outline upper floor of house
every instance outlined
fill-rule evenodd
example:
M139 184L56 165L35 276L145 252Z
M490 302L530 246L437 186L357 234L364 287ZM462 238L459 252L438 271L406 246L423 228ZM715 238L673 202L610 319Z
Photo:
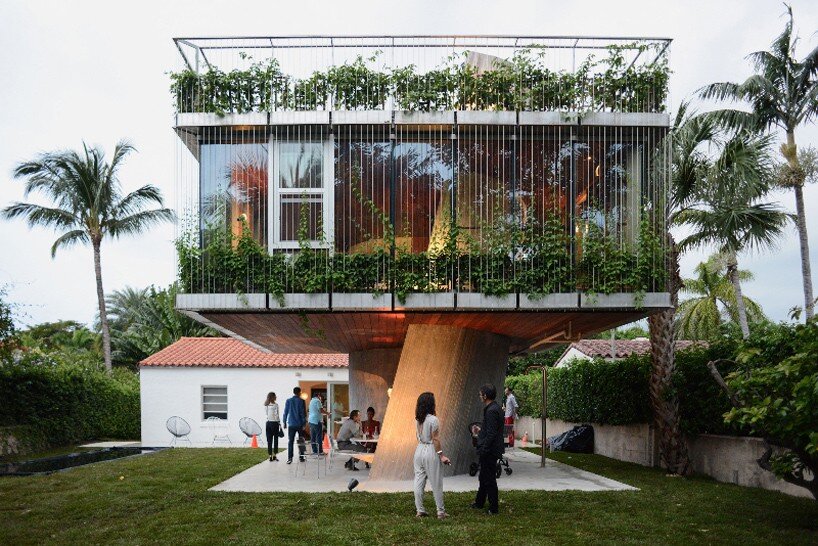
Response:
M176 38L184 67L171 75L178 138L177 169L180 194L179 274L188 309L396 309L413 304L432 309L598 307L603 300L618 308L667 305L667 296L645 297L666 292L668 263L665 239L669 117L666 110L669 40L636 38L436 36L416 37Z

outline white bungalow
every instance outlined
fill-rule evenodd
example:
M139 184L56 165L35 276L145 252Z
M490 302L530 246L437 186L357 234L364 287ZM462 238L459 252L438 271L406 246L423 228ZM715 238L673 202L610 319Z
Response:
M308 399L316 392L322 393L333 411L333 420L337 421L349 411L348 358L347 354L274 354L263 352L236 339L228 338L184 338L140 362L141 408L141 438L143 446L168 446L173 438L165 424L172 415L183 418L191 427L189 438L193 446L209 446L214 444L214 433L207 418L218 417L225 420L223 430L218 430L218 445L241 445L246 438L239 428L239 419L250 416L263 428L266 419L264 402L268 392L276 392L282 415L285 400L291 396L294 386L302 387L302 398ZM260 446L265 438L259 437Z

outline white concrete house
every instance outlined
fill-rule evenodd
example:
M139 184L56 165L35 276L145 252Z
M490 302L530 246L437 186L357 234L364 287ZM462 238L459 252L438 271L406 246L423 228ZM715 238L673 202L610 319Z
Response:
M266 419L264 402L268 392L275 391L283 418L284 403L297 385L302 388L302 397L309 399L315 391L324 394L328 406L334 409L333 420L338 421L349 412L348 360L347 354L273 354L260 351L238 340L230 338L184 338L140 362L141 416L141 445L156 447L169 445L172 439L165 422L172 416L179 416L189 423L192 430L189 437L193 446L213 446L213 432L205 419L212 416L225 419L227 426L222 432L230 441L220 440L216 445L241 445L246 438L237 425L242 417L252 417L263 429ZM258 445L266 441L262 433Z
M644 337L631 340L588 339L572 343L568 346L556 363L556 367L563 367L575 360L590 360L596 358L601 358L608 361L613 361L625 358L634 354L641 355L650 353L650 341ZM676 340L676 350L680 351L697 344L705 345L703 342L684 340Z

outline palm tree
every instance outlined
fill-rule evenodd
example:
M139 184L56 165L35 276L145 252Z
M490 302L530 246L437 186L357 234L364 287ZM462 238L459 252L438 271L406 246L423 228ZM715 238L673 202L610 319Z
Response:
M175 284L164 290L158 290L152 286L142 290L128 289L109 295L109 301L117 302L116 315L123 325L128 325L116 330L113 337L114 356L119 363L133 365L149 355L157 352L183 337L207 337L220 336L218 332L180 313L174 308L179 286Z
M693 296L681 302L678 309L678 319L676 324L678 336L683 339L706 340L713 339L720 334L721 326L726 319L738 325L738 316L736 294L731 282L726 273L727 265L725 258L720 255L713 255L705 262L701 263L695 268L696 278L684 279L682 291ZM745 305L750 322L764 321L765 317L760 305L745 296ZM742 282L753 280L753 275L750 271L741 270L737 273Z
M770 136L760 136L742 131L732 136L722 147L719 155L705 175L704 183L695 190L693 202L678 216L679 223L692 228L693 232L680 242L681 249L714 245L725 256L727 273L735 291L736 306L739 324L744 338L749 337L747 312L738 269L738 255L745 250L773 248L781 236L790 217L775 203L761 202L771 187L772 166L769 153L771 141Z
M733 109L717 110L711 114L721 122L734 129L766 130L775 127L785 130L786 141L780 148L788 167L781 181L794 190L796 203L796 224L799 237L806 320L813 318L815 301L813 293L807 229L803 199L804 171L800 163L795 138L796 128L813 120L818 114L818 46L799 62L795 57L795 48L798 38L793 36L793 16L791 7L787 6L788 20L783 31L772 43L770 51L757 51L748 56L757 73L741 83L723 82L711 84L701 89L700 94L703 98L750 103L751 112Z
M678 398L673 387L673 379L675 372L675 341L674 318L681 281L679 274L679 251L672 237L668 232L666 246L670 249L671 273L668 289L671 295L671 307L648 317L651 346L651 371L649 383L650 400L656 428L659 434L659 449L662 465L672 474L687 474L690 464L686 444L681 430ZM670 172L669 225L673 225L692 202L697 188L703 181L710 164L708 148L718 141L718 128L711 118L696 116L684 102L678 110L673 126L664 144L668 149L663 150L661 157L672 157L672 162L664 167Z
M78 243L92 245L105 367L112 370L110 332L103 289L100 252L103 239L138 234L157 223L174 219L175 215L170 209L162 208L163 202L160 190L152 185L143 186L123 197L116 171L133 148L127 141L119 141L109 164L105 160L104 152L98 148L90 148L84 144L82 153L68 150L45 153L31 161L20 163L14 170L15 178L26 178L25 197L38 192L53 202L51 207L38 204L17 202L3 209L2 214L7 219L25 217L30 226L50 227L61 233L51 247L52 259L60 247L69 248ZM161 208L144 210L152 202Z

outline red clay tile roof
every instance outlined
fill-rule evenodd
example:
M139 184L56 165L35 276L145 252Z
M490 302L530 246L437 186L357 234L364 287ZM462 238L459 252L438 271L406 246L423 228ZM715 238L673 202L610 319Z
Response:
M573 348L592 358L623 358L635 354L641 355L650 353L650 344L649 340L642 339L630 340L617 340L590 339L577 342L571 344L568 349ZM683 350L695 345L707 346L702 342L683 340L676 340L676 351Z
M205 338L184 337L173 344L141 361L140 366L224 367L323 367L340 368L348 366L348 354L275 354L265 353L233 338Z

